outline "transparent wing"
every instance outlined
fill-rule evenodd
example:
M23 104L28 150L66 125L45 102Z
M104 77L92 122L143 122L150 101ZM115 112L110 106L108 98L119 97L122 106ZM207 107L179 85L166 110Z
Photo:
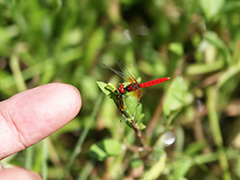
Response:
M118 75L125 80L128 81L128 80L127 76L123 73L108 66L102 63L102 65L109 69Z
M117 61L117 64L122 72L124 72L122 73L126 75L125 76L129 79L127 80L131 83L139 83L137 81L131 74L123 63L119 58Z

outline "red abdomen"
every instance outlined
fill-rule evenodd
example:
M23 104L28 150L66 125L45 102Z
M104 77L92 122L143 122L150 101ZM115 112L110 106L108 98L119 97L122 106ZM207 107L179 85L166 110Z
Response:
M150 81L139 84L139 87L142 88L151 86L162 83L170 79L170 77L165 77L161 78Z

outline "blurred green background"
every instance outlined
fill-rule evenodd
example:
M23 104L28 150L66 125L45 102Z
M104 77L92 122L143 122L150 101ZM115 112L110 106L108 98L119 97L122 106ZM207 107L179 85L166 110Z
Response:
M122 179L132 178L182 180L222 179L226 180L235 179L240 179L240 158L239 154L240 140L240 112L239 107L240 103L239 84L240 76L240 0L234 0L168 0L91 0L71 0L67 1L57 0L26 1L6 0L0 0L0 100L4 100L21 91L51 82L59 82L71 84L78 88L82 96L83 106L78 116L66 126L43 141L27 149L4 160L4 165L18 165L38 172L45 179ZM115 86L124 81L100 64L103 63L116 68L116 59L121 59L136 77L141 77L142 82L170 75L171 80L163 84L143 89L144 94L141 100L144 116L143 121L147 128L142 131L150 148L164 130L170 130L176 139L174 143L169 146L157 145L154 150L147 159L142 158L141 153L133 153L127 147L131 145L136 145L134 131L124 124L119 123L122 118L113 102L102 94L95 81L112 82ZM103 160L90 156L89 149L95 143L110 138L116 140L125 147L120 153L114 154Z

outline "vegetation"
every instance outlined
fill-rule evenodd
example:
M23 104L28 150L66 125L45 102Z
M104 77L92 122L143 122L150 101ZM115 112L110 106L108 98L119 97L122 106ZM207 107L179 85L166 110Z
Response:
M26 1L6 0L0 0L0 99L3 100L23 90L51 82L61 82L71 84L78 88L82 96L83 106L78 116L66 126L43 141L5 160L3 165L12 164L28 168L37 172L42 175L44 179L140 179L164 179L168 180L203 179L221 179L225 180L240 179L240 154L239 107L240 97L239 93L240 83L240 30L240 2L236 0L188 0L184 1L140 0L98 0L93 1L81 0L63 1L59 0ZM98 86L103 87L99 81L113 84L112 88L117 87L123 80L100 64L103 63L117 69L116 59L121 59L138 80L143 82L162 77L171 77L171 80L155 86L143 89L143 93L138 110L142 125L138 130L130 125L115 105L113 100L107 97Z

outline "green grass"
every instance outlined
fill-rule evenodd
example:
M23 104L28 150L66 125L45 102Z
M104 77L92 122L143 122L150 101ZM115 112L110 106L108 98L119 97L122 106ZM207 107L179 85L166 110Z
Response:
M207 0L167 1L154 0L144 1L124 0L66 1L56 0L30 1L0 0L0 100L4 100L13 95L26 89L53 82L62 82L74 85L82 94L83 106L79 114L74 120L42 142L5 160L4 165L12 164L28 168L37 172L47 179L123 179L127 177L159 179L222 179L226 180L235 179L240 179L239 128L239 121L240 55L239 51L240 43L240 3L236 0ZM139 136L132 128L119 121L123 118L112 100L106 97L101 100L102 92L98 87L96 81L112 82L115 86L124 81L100 64L103 63L116 68L116 59L121 59L136 77L141 77L142 82L170 75L171 80L163 84L143 89L144 94L141 100L143 117L142 122L147 128L141 131L144 143L139 143ZM105 144L106 139L113 139L124 147L121 153L113 153L106 150L111 143L103 148L107 156L100 160L91 155L90 150L91 145ZM169 130L173 132L176 138L175 143L168 147L163 145L163 133ZM142 152L137 151L144 144L152 150L146 149ZM133 64L133 72L130 65Z

